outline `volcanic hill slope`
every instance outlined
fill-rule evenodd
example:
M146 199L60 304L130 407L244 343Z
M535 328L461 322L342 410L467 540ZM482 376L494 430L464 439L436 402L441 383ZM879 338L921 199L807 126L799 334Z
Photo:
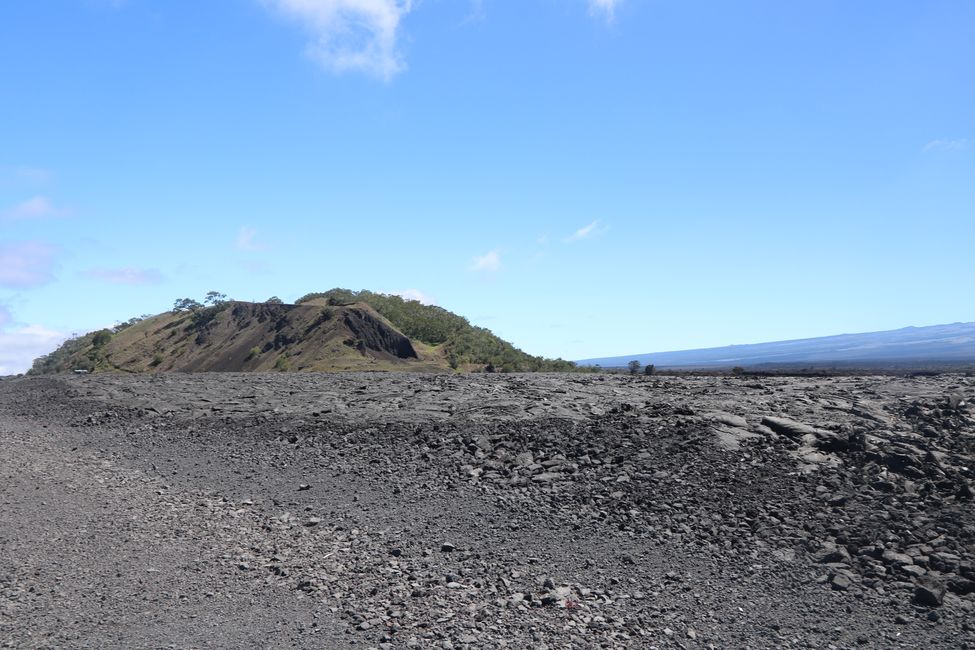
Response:
M503 371L570 370L575 366L569 362L544 359L526 354L484 329L473 326L465 319L440 308L381 294L340 290L308 295L297 304L226 301L205 307L201 305L134 320L113 329L93 332L66 342L59 349L34 363L32 375L75 370L136 372L409 370L417 372L495 369Z
M195 314L167 312L145 320L112 335L106 343L101 344L93 338L56 369L66 370L72 367L89 367L94 370L155 371L237 371L365 369L371 367L384 369L407 364L436 369L441 365L432 350L416 345L366 305L339 307L326 311L319 307L276 304L229 302L203 322L194 319Z

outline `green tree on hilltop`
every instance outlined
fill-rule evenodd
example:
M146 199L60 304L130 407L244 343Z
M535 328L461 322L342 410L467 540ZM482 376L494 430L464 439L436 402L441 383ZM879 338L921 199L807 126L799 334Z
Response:
M180 298L175 301L172 309L172 313L190 312L195 311L203 307L203 305L194 299L188 298Z
M213 306L217 306L227 302L227 295L216 291L209 291L206 295L203 302L207 305Z

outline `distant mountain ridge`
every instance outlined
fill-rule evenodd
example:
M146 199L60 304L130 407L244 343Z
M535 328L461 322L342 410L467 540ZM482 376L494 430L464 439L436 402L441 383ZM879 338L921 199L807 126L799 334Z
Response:
M878 332L850 334L753 344L586 359L576 362L581 365L599 365L603 367L623 367L632 359L644 364L652 363L659 368L720 368L807 364L812 365L849 364L956 363L975 362L975 322L919 327L912 327Z

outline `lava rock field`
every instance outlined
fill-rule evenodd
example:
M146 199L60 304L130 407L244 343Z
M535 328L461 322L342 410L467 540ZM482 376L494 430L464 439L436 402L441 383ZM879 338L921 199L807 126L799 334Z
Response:
M243 647L367 648L975 648L975 379L969 377L656 377L603 374L478 375L206 373L5 378L0 385L0 647L138 648Z

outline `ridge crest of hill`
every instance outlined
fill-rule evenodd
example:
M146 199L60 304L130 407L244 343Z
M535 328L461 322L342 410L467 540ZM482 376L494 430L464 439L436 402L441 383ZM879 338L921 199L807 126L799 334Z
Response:
M221 300L206 307L188 299L179 300L172 311L128 321L110 330L100 330L66 341L60 348L34 362L31 375L75 370L132 372L257 371L357 371L368 370L443 371L459 370L516 371L572 370L574 363L531 356L491 333L444 309L380 293L334 289L328 292L309 294L291 305L274 299L261 303Z

